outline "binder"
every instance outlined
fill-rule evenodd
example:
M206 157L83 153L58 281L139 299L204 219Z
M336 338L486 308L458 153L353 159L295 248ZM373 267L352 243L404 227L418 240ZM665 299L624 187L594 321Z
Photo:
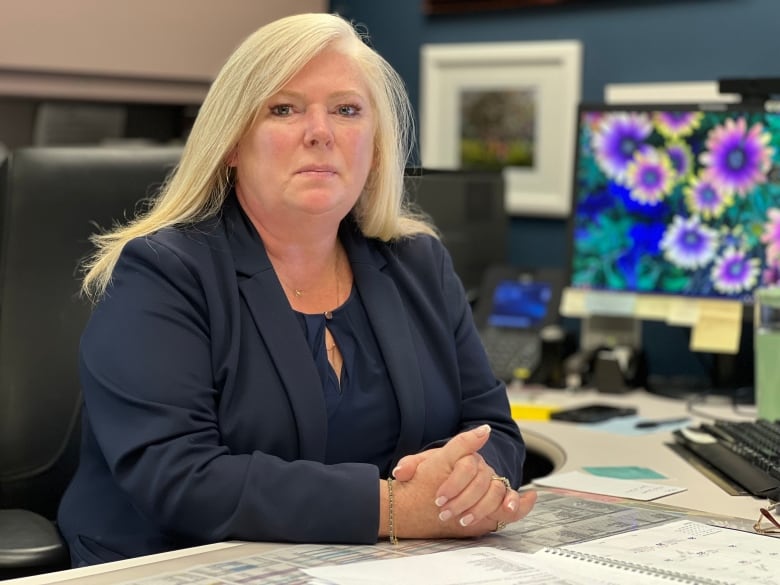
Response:
M538 555L550 555L552 563L559 568L568 568L580 575L585 576L591 573L587 568L592 568L593 577L604 579L604 571L611 573L618 581L622 575L626 583L649 585L656 580L660 584L711 585L734 585L735 581L715 579L707 577L693 575L678 571L673 571L657 567L613 559L591 554L559 548L546 548L536 553Z
M635 583L633 575L643 577L642 583L692 583L710 585L766 585L778 583L777 560L780 556L780 539L739 530L706 524L686 519L671 522L559 547L548 547L536 553L549 560L549 565L564 570L575 571L578 576L597 575L604 572L629 575L625 582Z

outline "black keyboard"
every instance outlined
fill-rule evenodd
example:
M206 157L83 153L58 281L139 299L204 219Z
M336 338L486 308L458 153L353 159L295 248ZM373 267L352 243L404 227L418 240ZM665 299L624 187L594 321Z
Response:
M760 419L756 421L717 421L713 423L703 424L697 429L684 429L674 433L675 441L711 467L733 482L741 486L752 495L776 501L780 500L780 421L772 422Z
M486 327L479 331L493 370L497 378L507 381L512 379L517 369L524 369L529 376L534 371L541 361L542 343L538 332L534 331L494 327Z

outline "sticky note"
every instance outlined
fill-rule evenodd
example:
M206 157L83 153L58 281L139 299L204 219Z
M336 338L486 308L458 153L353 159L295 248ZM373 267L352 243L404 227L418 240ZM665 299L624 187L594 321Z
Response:
M698 318L692 329L690 341L690 350L697 351L736 354L739 349L742 327L742 304L736 301L726 300L701 300L699 303Z
M669 311L666 320L670 325L689 326L693 326L698 322L699 316L699 301L696 299L675 298L670 302Z
M629 293L616 293L600 291L590 291L586 294L585 301L586 310L588 314L608 316L626 316L630 317L634 315L636 306L637 295Z
M535 484L548 487L559 488L598 494L648 501L683 491L688 488L677 486L672 486L636 480L624 479L617 479L609 477L600 477L577 471L572 471L561 473L556 473L540 478L536 478L531 481Z
M669 296L661 295L643 295L637 297L635 312L635 317L639 319L666 321L671 309L670 308L671 303Z
M511 405L511 415L514 420L550 420L550 414L560 409L560 407L552 405L536 404L525 404L515 403Z
M568 287L563 290L559 310L560 315L570 317L582 317L587 316L585 304L585 292L579 289Z
M583 467L584 470L593 475L621 479L666 479L665 476L649 468L637 466L609 466L607 467Z

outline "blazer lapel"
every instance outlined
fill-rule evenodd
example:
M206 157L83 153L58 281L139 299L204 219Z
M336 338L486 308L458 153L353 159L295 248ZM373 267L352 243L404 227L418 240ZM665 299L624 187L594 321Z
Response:
M295 414L301 458L314 461L324 461L327 438L327 416L321 381L313 361L302 356L310 356L310 349L299 324L290 308L282 288L269 260L261 240L248 218L243 214L237 201L231 196L224 206L224 218L229 241L236 266L239 290L246 303L265 346L275 364Z
M296 417L301 459L324 461L327 436L327 414L319 376L312 360L300 358L309 355L310 349L273 270L261 240L234 196L230 196L223 207L225 225L236 267L239 288L268 351L276 365ZM419 450L422 441L425 410L421 379L408 319L398 317L407 313L393 280L382 271L388 262L359 232L349 218L342 223L341 239L349 257L356 285L359 290L385 362L398 402L401 426L393 460L397 461L404 455Z
M342 224L341 240L350 258L354 278L379 345L398 401L401 425L398 441L393 459L393 464L404 455L418 451L422 442L425 412L422 383L410 327L407 319L403 317L407 313L394 282L383 270L388 262L377 250L373 250L349 219Z

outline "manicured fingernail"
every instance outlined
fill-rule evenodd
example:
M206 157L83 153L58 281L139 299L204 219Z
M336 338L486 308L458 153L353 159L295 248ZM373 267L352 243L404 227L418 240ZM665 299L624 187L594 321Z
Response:
M487 424L485 424L478 427L476 428L475 432L478 437L480 437L484 436L491 431L491 427Z
M508 505L508 508L512 511L514 512L516 509L517 505L515 501L510 501Z
M445 521L449 520L452 516L452 512L449 510L443 510L439 515L439 519L444 522Z
M472 523L474 519L474 515L468 514L464 516L459 520L459 524L464 527L465 527Z
M399 465L395 467L391 472L392 477L395 478L397 473L402 467L403 466Z

